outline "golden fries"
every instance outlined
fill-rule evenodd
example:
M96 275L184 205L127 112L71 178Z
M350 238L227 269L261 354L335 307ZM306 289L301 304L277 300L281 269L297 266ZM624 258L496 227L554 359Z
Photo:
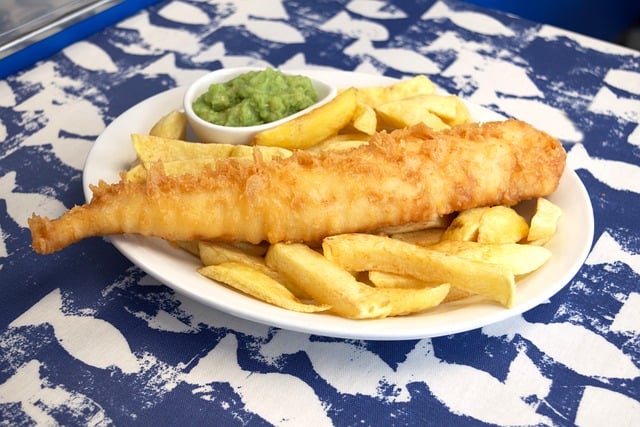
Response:
M187 124L187 118L185 112L174 110L161 118L160 120L153 125L149 132L149 135L172 139L183 140L186 138Z
M436 89L435 85L425 75L419 75L388 86L359 88L357 90L357 98L358 102L368 105L374 108L384 103L399 100L417 95L430 94L435 93Z
M202 160L205 159L214 160L231 157L253 157L254 151L258 149L263 159L267 160L277 157L287 157L291 155L292 151L279 147L252 147L239 145L221 144L199 143L147 135L133 134L131 138L134 149L141 163L146 164L150 164L156 162L166 162Z
M487 208L473 208L460 212L453 220L444 232L442 239L445 240L475 241L477 238L480 220Z
M406 98L406 102L408 102L416 108L427 110L440 118L445 123L451 126L471 122L471 117L469 111L463 102L458 96L451 95L425 94L423 95L417 95L410 98Z
M544 198L538 198L535 212L531 219L527 240L530 244L541 245L547 243L556 232L557 224L562 212L560 208L556 205Z
M134 134L131 136L134 149L138 157L138 162L126 172L127 180L134 182L142 182L146 180L147 171L157 163L161 163L165 174L172 176L188 174L198 174L205 168L216 169L217 160L230 157L252 161L255 155L259 155L263 161L269 161L275 158L283 158L291 155L292 151L279 147L252 147L240 145L196 143L149 135Z
M382 271L414 277L426 282L449 283L453 286L494 300L507 307L512 306L515 289L515 280L512 272L495 264L484 263L452 255L382 236L355 233L332 236L323 239L323 253L328 259L350 271Z
M502 206L480 207L422 223L414 223L377 230L375 234L345 234L326 237L319 248L300 243L254 244L193 241L171 243L199 258L203 266L197 271L202 275L267 303L289 310L307 313L325 312L351 319L370 319L407 315L473 296L509 307L513 305L517 279L542 267L551 258L551 252L543 246L555 234L561 209L546 199L539 198L529 224L514 208ZM235 157L238 161L266 161L291 155L294 148L312 151L345 150L369 142L369 137L378 130L410 126L420 121L437 130L472 121L467 108L457 96L435 94L435 85L426 76L417 76L386 87L350 88L341 91L334 100L302 116L256 135L253 147L185 142L186 122L182 113L174 111L159 119L147 135L132 135L132 142L139 160L127 173L127 180L144 182L150 168L161 167L167 175L196 174L204 168L215 169L220 159Z
M198 245L198 254L204 266L217 265L225 263L240 263L259 271L275 280L287 289L298 298L305 299L310 298L308 293L307 293L293 282L288 280L277 272L271 269L267 266L263 257L266 253L261 246L247 244L242 246L216 242L211 242L201 241Z
M536 270L549 260L551 256L551 252L547 249L541 246L512 243L496 244L490 244L467 241L444 240L428 247L432 249L468 259L498 265L508 269L515 275L524 275Z
M439 285L432 283L423 281L414 277L410 276L373 270L367 273L367 278L370 283L377 288L407 289L416 288L426 288L424 287L432 288Z
M337 95L334 99L302 116L300 116L281 125L258 133L254 138L254 145L282 147L289 149L310 147L335 134L350 122L356 108L356 89L350 88Z
M434 130L448 129L450 126L445 123L440 117L429 110L423 105L420 97L412 97L386 103L377 106L375 110L379 117L381 122L381 126L385 128L402 128L412 126L422 122Z
M215 169L218 159L213 158L209 159L202 159L180 160L166 162L150 163L145 163L139 164L130 169L126 175L128 180L132 182L145 182L149 169L157 165L162 168L165 174L169 176L176 176L188 174L196 175L197 174L207 167ZM248 162L251 159L247 158Z
M399 240L415 244L421 246L428 246L439 242L443 239L444 229L440 228L427 228L427 229L412 231L403 232L390 234L390 237Z
M151 163L160 161L164 162L182 160L188 160L206 158L220 158L229 157L234 146L226 144L211 144L191 142L150 135L135 134L131 135L133 147L141 163Z
M331 306L325 305L307 304L303 303L292 293L284 286L263 272L242 263L232 262L227 262L217 265L211 265L203 267L198 270L203 275L219 282L224 283L258 299L283 308L290 310L302 312L315 312L328 310Z
M495 206L493 207L485 207L470 209L462 212L456 217L445 231L443 235L443 240L476 241L483 243L516 243L527 237L529 231L529 227L525 219L512 208L504 206Z
M357 147L368 143L369 139L369 136L365 134L351 133L346 134L339 134L331 137L307 149L310 152L315 152L329 150L345 150Z
M368 274L368 279L376 288L407 289L424 289L422 288L432 289L441 285L435 285L431 283L424 282L411 276L406 276L383 272L375 271L370 271ZM446 303L460 300L474 295L473 293L454 287L449 286L448 292L444 299L440 303Z
M524 218L517 213L514 209L504 206L494 206L485 210L480 220L478 231L477 241L483 243L514 243L518 242L526 237L528 233L529 227Z
M262 271L266 272L268 269L262 257L250 254L245 250L231 244L216 242L200 241L198 244L198 254L204 266L216 265L228 262L232 262L241 263Z
M392 308L388 316L399 316L411 314L429 309L439 305L448 295L450 288L450 284L443 284L435 287L409 288L380 288L376 291L387 296L391 302Z
M284 275L302 288L320 303L330 305L334 313L351 319L379 318L388 316L391 312L392 308L389 298L363 283L359 282L348 272L304 244L296 244L278 243L271 246L266 256L266 262L268 266Z
M372 106L365 104L361 102L357 102L355 111L352 120L351 125L355 130L365 133L363 134L371 135L375 133L377 129L377 118L376 113Z

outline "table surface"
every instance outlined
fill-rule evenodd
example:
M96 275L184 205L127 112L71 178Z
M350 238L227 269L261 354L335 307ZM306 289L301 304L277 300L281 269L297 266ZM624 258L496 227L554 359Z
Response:
M635 51L455 1L277 0L250 2L181 0L161 2L68 47L58 53L0 81L0 418L11 425L149 425L154 424L277 425L640 425L640 157L640 55ZM307 335L249 322L210 308L173 291L132 264L105 239L91 238L49 256L37 256L31 249L27 220L33 211L53 217L83 201L82 166L96 138L124 111L153 95L190 82L208 70L239 65L340 69L397 77L426 74L443 89L508 116L524 119L561 139L568 153L567 166L575 170L587 189L594 209L595 233L592 249L580 270L561 291L534 309L500 323L453 335L404 341L368 341Z

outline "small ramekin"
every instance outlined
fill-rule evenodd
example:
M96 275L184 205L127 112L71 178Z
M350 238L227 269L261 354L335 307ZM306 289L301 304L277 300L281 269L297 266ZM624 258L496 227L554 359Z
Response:
M308 112L326 103L335 97L337 93L336 88L315 78L308 76L318 94L318 101L309 107L279 120L260 125L241 127L224 126L211 123L197 116L193 110L192 103L201 95L207 91L208 87L212 84L225 82L250 71L264 70L264 68L254 67L239 67L235 68L224 68L208 73L195 81L187 88L183 100L183 107L192 130L200 142L211 143L219 143L241 145L249 145L256 133L276 126ZM279 70L283 73L293 75L305 75L304 70Z

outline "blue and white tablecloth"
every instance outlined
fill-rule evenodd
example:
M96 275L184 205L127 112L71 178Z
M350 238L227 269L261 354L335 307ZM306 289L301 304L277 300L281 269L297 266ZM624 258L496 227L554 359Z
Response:
M439 425L546 425L565 426L640 425L640 57L639 52L454 1L292 0L234 1L168 0L150 7L0 81L0 425ZM88 239L54 255L38 256L31 249L27 219L33 212L54 217L84 201L81 178L85 157L105 127L128 108L157 93L187 84L208 70L241 65L341 69L399 77L424 73L445 90L512 117L522 118L562 139L568 152L568 167L575 169L588 190L595 213L595 236L592 250L578 274L552 299L507 321L450 336L391 342L347 340L290 332L233 317L177 294L133 265L104 239Z

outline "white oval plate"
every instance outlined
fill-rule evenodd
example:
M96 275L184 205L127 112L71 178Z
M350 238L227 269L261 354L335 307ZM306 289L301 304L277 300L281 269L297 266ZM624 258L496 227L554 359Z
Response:
M509 310L490 302L470 299L444 305L426 312L409 316L370 320L350 320L327 314L307 314L288 311L257 300L205 278L195 271L200 265L197 259L183 251L169 246L164 240L133 235L111 236L110 240L119 251L148 274L177 291L214 308L245 319L290 330L332 337L378 340L400 340L439 336L470 330L503 320L526 311L546 301L572 279L582 265L590 249L593 237L593 210L586 190L574 171L568 170L563 174L558 190L547 198L563 209L557 233L547 246L554 254L549 262L536 272L518 281L514 307ZM146 133L161 116L180 108L185 88L177 88L159 94L136 105L113 121L96 141L86 161L83 177L84 192L88 201L92 197L88 186L99 181L114 182L119 181L119 173L129 168L136 156L130 141L130 133ZM395 82L392 78L344 71L294 70L300 73L316 76L339 87L385 85ZM482 107L468 104L471 114L476 121L500 120L503 116Z

